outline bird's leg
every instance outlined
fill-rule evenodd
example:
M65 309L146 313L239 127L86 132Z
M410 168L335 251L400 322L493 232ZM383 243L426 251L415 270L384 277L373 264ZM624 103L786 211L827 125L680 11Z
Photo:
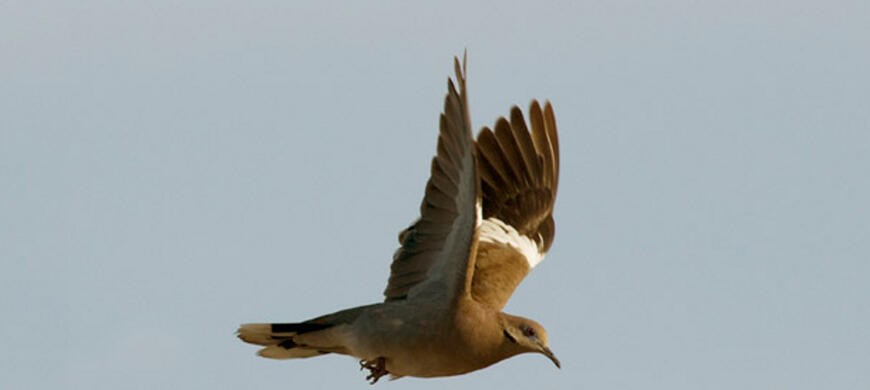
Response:
M368 369L370 373L366 378L366 380L370 380L372 385L376 383L379 378L389 373L385 368L385 358L380 357L373 361L364 360L360 360L360 370L364 369Z

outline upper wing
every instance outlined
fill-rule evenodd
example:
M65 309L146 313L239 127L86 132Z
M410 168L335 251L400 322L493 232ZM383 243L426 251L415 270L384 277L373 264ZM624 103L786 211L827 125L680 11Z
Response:
M485 127L479 134L476 143L478 170L481 179L483 220L478 232L479 240L471 289L473 299L501 310L517 286L529 271L543 259L553 240L555 226L552 214L558 183L559 161L558 135L552 105L547 101L543 111L537 101L532 101L529 111L531 132L527 129L521 110L516 106L511 109L510 121L500 117L495 124L495 132Z
M436 155L432 162L431 173L421 206L421 218L400 234L401 246L395 254L387 287L384 293L387 300L402 299L429 286L438 289L449 299L470 289L470 278L466 277L473 267L476 239L475 230L479 222L480 202L478 178L475 166L474 143L471 133L464 71L465 65L461 68L456 58L454 64L459 91L457 92L452 81L448 80L448 92L443 113L440 117L440 129Z

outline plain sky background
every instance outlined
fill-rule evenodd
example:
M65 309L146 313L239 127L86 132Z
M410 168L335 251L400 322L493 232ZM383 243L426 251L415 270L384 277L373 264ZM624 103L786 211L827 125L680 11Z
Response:
M294 361L263 360L232 334L241 322L298 320L381 299L398 231L416 218L436 140L437 122L453 57L467 48L472 121L477 129L535 98L552 100L561 134L562 168L556 213L557 235L550 256L522 284L505 310L537 319L549 330L552 347L564 364L560 371L541 355L522 355L469 375L443 379L382 381L378 388L727 389L866 389L870 384L870 8L868 1L684 1L467 2L115 1L2 1L0 9L0 389L304 389L368 388L355 360L341 355Z

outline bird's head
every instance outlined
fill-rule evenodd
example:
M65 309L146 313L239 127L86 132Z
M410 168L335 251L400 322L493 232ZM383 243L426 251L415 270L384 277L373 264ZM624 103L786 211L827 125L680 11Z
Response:
M559 361L550 349L548 343L548 338L546 330L540 324L533 320L521 317L501 313L501 321L503 333L507 343L519 353L533 352L542 354L547 357L559 368L561 368Z

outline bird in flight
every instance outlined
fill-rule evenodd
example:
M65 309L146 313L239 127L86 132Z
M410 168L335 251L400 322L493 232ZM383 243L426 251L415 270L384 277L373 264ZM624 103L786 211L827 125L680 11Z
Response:
M373 384L388 373L393 380L402 376L433 377L458 375L484 368L507 358L527 352L543 354L559 368L561 364L549 347L547 332L537 321L501 312L517 285L530 271L543 260L553 241L555 226L552 214L558 185L559 159L558 135L552 106L532 101L528 111L529 125L518 107L512 107L508 118L497 118L493 129L485 127L473 139L468 108L465 59L454 58L455 83L448 78L448 90L440 120L437 154L433 159L418 220L399 233L400 248L394 254L384 302L347 309L297 323L251 323L241 325L236 334L245 342L265 346L257 353L263 357L277 359L307 358L333 353L360 358L360 368L370 371L366 379Z

